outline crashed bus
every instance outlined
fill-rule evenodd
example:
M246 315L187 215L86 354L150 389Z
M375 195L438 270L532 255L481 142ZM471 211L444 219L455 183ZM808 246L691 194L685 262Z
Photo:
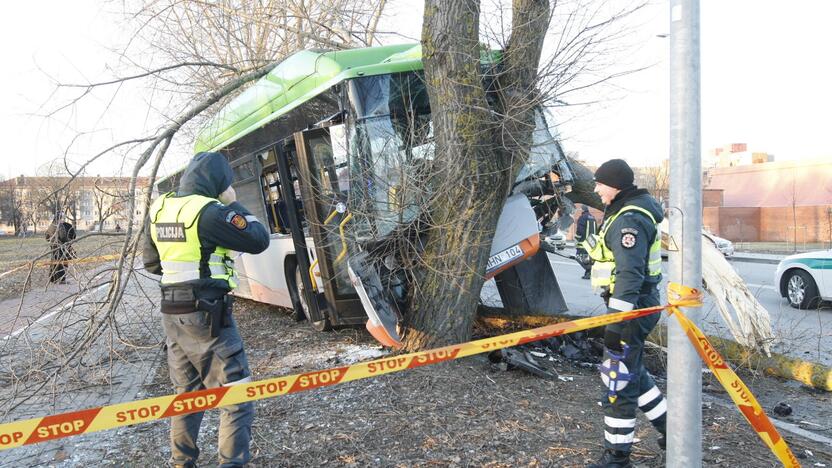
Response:
M269 226L271 246L260 255L241 255L234 261L241 278L234 295L293 309L296 320L307 320L316 330L363 325L385 346L401 346L399 324L405 312L409 284L408 265L389 244L413 231L424 212L412 187L430 188L423 176L435 157L430 105L423 75L420 46L411 44L336 51L306 50L287 57L269 73L220 110L199 132L194 152L216 151L226 155L234 172L233 185L239 201ZM571 223L572 204L562 196L569 191L574 175L542 108L536 110L533 147L503 207L493 239L485 276L495 279L504 307L520 315L547 315L566 311L565 303L541 240L541 226L558 226L557 215ZM179 172L157 183L159 193L177 189ZM499 66L493 55L483 54L482 69Z

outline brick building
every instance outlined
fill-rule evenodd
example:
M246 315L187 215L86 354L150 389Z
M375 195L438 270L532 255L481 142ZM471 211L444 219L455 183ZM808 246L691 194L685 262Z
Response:
M721 156L724 165L707 168L703 175L703 226L718 236L737 242L761 242L832 243L832 157L812 160L772 162L766 153L749 153L745 144L732 144L711 152L711 156ZM659 167L634 168L637 185L647 189L660 200L667 199L669 161L665 160ZM600 223L602 212L591 210ZM569 231L569 237L575 232L573 226Z
M703 224L716 234L734 241L782 241L802 243L823 242L832 242L832 158L802 161L784 161L711 168L704 173Z

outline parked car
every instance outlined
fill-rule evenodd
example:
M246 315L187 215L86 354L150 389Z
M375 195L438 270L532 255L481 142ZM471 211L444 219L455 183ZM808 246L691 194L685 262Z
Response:
M558 250L563 250L566 246L566 235L563 231L557 230L555 233L545 237L545 241L556 248Z
M729 240L719 237L707 231L703 230L703 235L712 241L715 245L718 250L726 257L731 257L735 254L733 243Z
M809 309L817 307L822 300L832 300L832 250L803 253L789 256L780 261L775 274L774 284L778 289L782 297L786 298L792 307L800 309Z
M702 234L712 242L716 247L725 257L729 257L733 256L735 252L733 244L730 240L719 237L703 229ZM668 251L663 247L661 253L662 258L667 259L668 255Z

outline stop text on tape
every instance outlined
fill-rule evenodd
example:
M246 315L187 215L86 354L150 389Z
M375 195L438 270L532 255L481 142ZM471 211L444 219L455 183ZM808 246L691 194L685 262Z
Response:
M343 367L327 369L175 395L171 395L15 422L0 424L0 450L61 438L119 427L236 404L284 395L448 361L517 345L655 314L667 308L679 319L691 342L704 361L717 373L715 369L723 371L716 377L729 393L740 411L771 450L786 467L799 467L797 460L743 382L730 369L724 360L696 326L685 317L679 307L695 307L701 305L701 295L698 291L675 284L670 284L668 294L672 302L667 305L590 317L426 351L390 357ZM740 392L732 392L730 387L741 388Z

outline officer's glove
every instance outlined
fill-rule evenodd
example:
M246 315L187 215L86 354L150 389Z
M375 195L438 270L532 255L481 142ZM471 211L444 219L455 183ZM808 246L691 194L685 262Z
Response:
M609 290L610 289L604 288L602 292L601 291L600 296L604 301L605 305L608 305L611 297L611 294Z

